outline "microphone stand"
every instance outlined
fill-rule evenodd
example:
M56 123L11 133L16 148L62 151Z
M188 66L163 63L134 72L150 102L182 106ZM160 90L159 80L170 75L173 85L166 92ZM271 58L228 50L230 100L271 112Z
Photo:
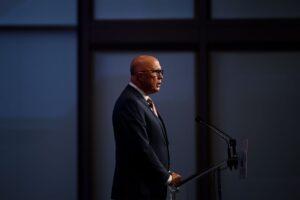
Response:
M224 140L226 141L227 145L227 150L228 156L227 160L225 160L217 164L203 172L194 174L181 181L181 182L177 187L173 186L169 186L170 194L170 200L176 200L176 195L179 190L179 187L193 180L197 179L210 173L221 168L222 167L227 166L231 169L237 169L238 165L238 156L236 152L236 140L231 137L224 132L220 130L214 126L209 124L205 122L198 116L195 118L196 122L197 122L211 129L212 130L219 136Z
M230 136L224 132L212 125L205 122L198 116L195 119L195 121L211 129L215 133L223 139L227 144L227 153L228 155L227 164L230 169L234 169L233 168L237 169L238 165L238 156L236 150L236 139L234 139Z

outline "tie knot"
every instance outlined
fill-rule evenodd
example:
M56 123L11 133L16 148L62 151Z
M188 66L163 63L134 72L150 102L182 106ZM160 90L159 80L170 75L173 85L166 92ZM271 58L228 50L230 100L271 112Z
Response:
M153 102L151 98L149 97L147 100L148 103L151 108L153 107Z
M147 100L146 100L152 112L157 116L158 116L157 110L156 109L154 103L150 97L148 97Z

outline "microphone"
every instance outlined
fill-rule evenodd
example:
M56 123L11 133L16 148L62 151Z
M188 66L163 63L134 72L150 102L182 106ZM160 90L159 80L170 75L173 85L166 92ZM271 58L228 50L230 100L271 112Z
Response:
M225 140L228 146L228 159L219 163L205 171L201 173L197 173L190 176L185 179L182 180L180 184L175 187L171 186L169 187L171 194L170 193L170 198L171 200L175 200L176 198L176 194L178 191L179 186L181 186L193 180L197 179L214 171L219 169L227 164L227 165L230 169L235 168L235 169L239 168L239 175L240 179L244 179L247 177L248 149L248 139L244 140L242 146L243 146L242 150L238 156L236 152L236 140L234 139L224 132L212 125L207 123L203 120L202 120L200 116L195 117L195 121L211 129L215 133L223 139ZM220 192L220 187L219 190Z
M202 120L200 116L195 117L195 121L209 128L215 132L213 133L217 133L221 138L225 140L228 146L228 157L227 164L231 170L233 166L235 169L239 168L239 173L240 179L245 179L247 176L248 156L248 139L243 140L242 143L242 149L238 156L236 149L236 140L224 132L212 125L207 123L203 120Z
M230 139L232 139L229 135L219 129L214 126L207 123L203 120L202 120L200 116L197 116L195 119L196 122L203 124L203 125L208 127L214 131L216 133L223 139L228 143Z
M238 165L238 156L236 152L236 140L234 139L230 136L216 127L203 121L199 115L195 118L195 121L209 128L220 137L224 140L226 141L228 148L227 146L227 151L228 157L227 164L230 169L234 168L237 169Z

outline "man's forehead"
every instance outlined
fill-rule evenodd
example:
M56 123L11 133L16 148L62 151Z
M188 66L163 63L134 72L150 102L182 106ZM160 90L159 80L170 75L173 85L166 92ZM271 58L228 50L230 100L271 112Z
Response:
M144 59L146 60L142 60L138 63L137 67L141 69L152 69L156 68L154 69L160 68L160 64L158 60L154 59Z

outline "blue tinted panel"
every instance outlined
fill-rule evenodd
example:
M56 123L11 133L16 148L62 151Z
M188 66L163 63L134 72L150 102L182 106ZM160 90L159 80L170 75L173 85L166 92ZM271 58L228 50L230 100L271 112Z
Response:
M239 18L296 18L300 17L300 1L296 0L267 0L261 1L263 0L242 0L244 1L238 0L225 0L227 1L219 0L212 0L212 18L216 19Z
M146 0L129 0L125 1L113 0L95 0L95 17L97 20L106 19L190 19L194 17L193 0L154 0L150 1Z
M244 139L248 138L249 142L248 161L248 178L244 181L239 180L239 170L232 171L228 170L222 172L222 191L224 199L240 200L267 199L277 200L288 199L300 199L300 194L296 187L299 185L300 175L299 169L300 163L298 150L300 138L298 132L299 128L300 98L299 88L300 82L300 52L212 52L209 80L210 86L209 98L210 122L214 124L225 132L238 140L238 147L241 147L240 142ZM211 145L212 155L219 158L218 160L226 158L226 144L222 141L219 143L215 142L221 140L217 137ZM210 160L217 162L214 157Z
M41 1L37 0L5 0L0 2L0 24L5 25L38 25L42 24L53 25L75 25L77 20L77 0L45 0Z
M76 135L77 91L76 37L76 33L37 33L9 32L0 34L0 95L0 156L2 160L0 167L0 188L1 199L51 200L56 199L61 200L76 199L77 162L76 149Z

